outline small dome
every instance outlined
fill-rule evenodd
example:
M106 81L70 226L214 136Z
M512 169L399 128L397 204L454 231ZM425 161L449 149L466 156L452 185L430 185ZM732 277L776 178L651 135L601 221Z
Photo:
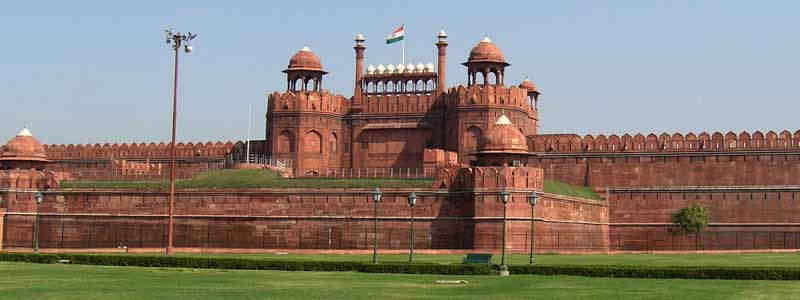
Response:
M434 72L435 70L435 66L431 63L429 62L425 67L425 72Z
M507 64L506 63L504 56L502 52L487 36L480 42L471 50L468 58L468 62L494 62Z
M418 63L415 67L416 72L423 72L425 69L425 65L421 64L423 63Z
M396 67L397 73L403 73L405 70L405 66L402 64L397 64Z
M511 122L508 117L503 114L495 123L483 136L483 142L480 152L487 153L528 153L528 149L525 136Z
M395 69L394 65L390 64L386 67L386 71L388 74L392 74L395 73Z
M0 155L0 161L25 161L46 162L50 162L47 158L45 149L43 145L31 135L30 131L26 128L23 128L15 137L8 141L2 149L2 153Z
M378 68L377 66L377 73L380 74L385 74L386 70L386 69L382 64L379 64Z
M299 51L291 57L289 62L288 67L285 71L301 70L314 71L319 71L324 72L321 62L319 57L315 54L306 46Z
M527 90L529 93L534 92L538 93L538 89L536 85L533 82L526 78L520 85L519 83L519 88Z
M355 41L361 42L365 41L364 35L362 33L358 33L355 38Z
M413 72L414 72L415 68L414 64L409 63L406 67L406 71L410 73Z
M367 68L367 74L374 74L376 70L376 69L373 65L369 65Z
M446 38L447 36L446 31L442 29L438 34L437 37L442 38Z

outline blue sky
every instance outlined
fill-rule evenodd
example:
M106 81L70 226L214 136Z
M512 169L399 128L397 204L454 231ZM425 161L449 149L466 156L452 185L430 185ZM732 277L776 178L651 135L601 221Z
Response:
M163 40L162 29L165 25L199 33L193 53L181 57L178 137L180 141L239 140L246 136L248 104L253 106L253 137L264 137L263 120L267 92L285 89L284 69L290 56L307 43L331 73L322 82L327 89L350 96L354 78L353 35L362 31L367 38L366 64L399 63L400 47L384 45L384 38L401 23L406 23L406 61L435 62L435 33L444 28L449 34L447 86L464 84L466 75L463 63L471 47L487 33L504 52L512 66L507 70L506 83L518 83L528 76L542 89L540 118L542 133L593 133L722 131L799 129L796 120L800 105L800 1L463 1L250 1L7 1L0 4L0 105L5 109L0 119L0 137L10 138L25 124L44 143L135 142L168 140L171 111L172 53Z

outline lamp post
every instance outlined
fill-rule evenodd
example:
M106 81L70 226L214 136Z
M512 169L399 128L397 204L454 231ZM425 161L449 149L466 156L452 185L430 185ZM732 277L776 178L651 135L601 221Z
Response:
M372 199L374 203L374 233L373 256L373 263L377 263L378 236L378 205L380 202L382 194L379 188L376 187L371 194L372 195Z
M536 205L538 201L538 197L537 193L534 191L529 195L528 199L529 203L531 206L531 232L530 255L529 262L532 266L533 265L535 260L534 255L534 222L535 224L534 217L535 205Z
M173 255L173 228L175 177L176 135L177 97L179 51L183 43L186 42L183 46L185 54L191 52L193 48L190 43L197 35L190 32L187 34L182 34L172 29L165 29L166 35L166 43L171 45L175 52L174 63L173 107L170 152L170 182L168 224L168 241L166 251L166 255Z
M410 236L409 263L413 262L414 239L414 207L416 203L417 197L413 191L408 197L408 204L410 207L411 212L410 229Z
M39 191L37 191L34 197L35 198L36 208L33 237L33 252L38 254L39 248L39 231L40 213L39 208L41 203L43 199L43 194Z
M507 241L506 232L506 223L507 215L506 210L507 212L506 206L508 202L510 194L505 187L500 194L503 205L503 222L502 226L503 234L501 260L501 269L506 265L506 245Z

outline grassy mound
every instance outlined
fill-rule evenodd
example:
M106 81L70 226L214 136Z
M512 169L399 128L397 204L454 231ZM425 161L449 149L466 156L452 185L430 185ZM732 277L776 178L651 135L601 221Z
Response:
M433 180L428 178L414 179L383 179L361 178L348 179L332 178L281 178L277 171L267 170L220 170L206 172L199 174L192 179L176 181L176 187L181 188L214 189L267 188L371 188L375 187L388 188L427 188L431 187ZM60 184L64 188L126 189L145 189L168 188L170 183L166 180L146 181L128 181L122 180L110 181L76 180L74 181L65 181Z
M410 179L340 178L281 178L277 171L270 170L221 170L201 173L191 179L185 180L177 180L176 188L215 189L273 188L372 188L376 187L385 188L430 188L433 182L431 178ZM124 189L148 189L169 188L168 180L135 181L118 180L112 181L94 180L75 180L73 181L63 181L60 185L64 188ZM550 180L544 180L544 192L555 194L595 200L601 200L600 196L595 193L588 187L577 186Z

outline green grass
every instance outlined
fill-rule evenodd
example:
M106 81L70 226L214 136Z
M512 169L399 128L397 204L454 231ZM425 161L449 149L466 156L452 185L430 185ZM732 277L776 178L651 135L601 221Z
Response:
M182 269L65 265L48 265L0 262L0 299L118 299L328 299L589 299L707 299L799 299L800 285L795 281L676 280L632 279L526 275L506 277L486 276L458 276L424 275L306 272ZM467 285L440 285L433 282L440 279L461 279L469 281Z
M429 178L411 179L381 179L361 178L349 179L327 178L281 178L277 172L270 170L220 170L201 173L191 179L176 181L177 188L218 189L261 188L372 188L376 187L387 188L430 188L433 180ZM146 189L169 188L169 182L165 180L153 181L102 181L76 180L74 181L65 181L61 183L62 188L126 189Z
M800 266L800 253L739 253L735 254L621 254L617 255L599 254L566 255L552 254L536 254L536 263L544 265L604 265L645 266L708 266L733 267L738 266L761 267L781 267ZM188 256L231 257L254 259L289 260L319 260L369 262L372 258L371 254L358 255L318 254L271 254L267 253L257 254L197 254L181 253L177 255ZM451 263L460 264L464 255L446 255L414 254L415 262L442 263ZM379 261L384 262L404 262L408 260L408 254L379 254ZM508 257L508 264L526 264L530 261L528 254L513 254ZM500 255L496 253L493 257L493 263L500 264ZM154 254L141 254L145 255L156 255Z
M176 181L177 188L216 189L259 188L372 188L376 187L387 188L430 188L433 182L431 178L409 179L382 179L360 178L345 179L329 178L281 178L277 172L270 170L220 170L201 173L191 179ZM61 188L127 189L148 189L169 188L169 182L165 180L141 181L135 181L115 180L111 181L90 180L61 181ZM588 187L577 186L550 180L544 180L544 192L549 193L588 199L601 200L600 196L595 193Z
M551 180L544 180L544 192L554 194L569 196L586 199L597 200L603 200L600 196L593 191L591 187L578 186Z

